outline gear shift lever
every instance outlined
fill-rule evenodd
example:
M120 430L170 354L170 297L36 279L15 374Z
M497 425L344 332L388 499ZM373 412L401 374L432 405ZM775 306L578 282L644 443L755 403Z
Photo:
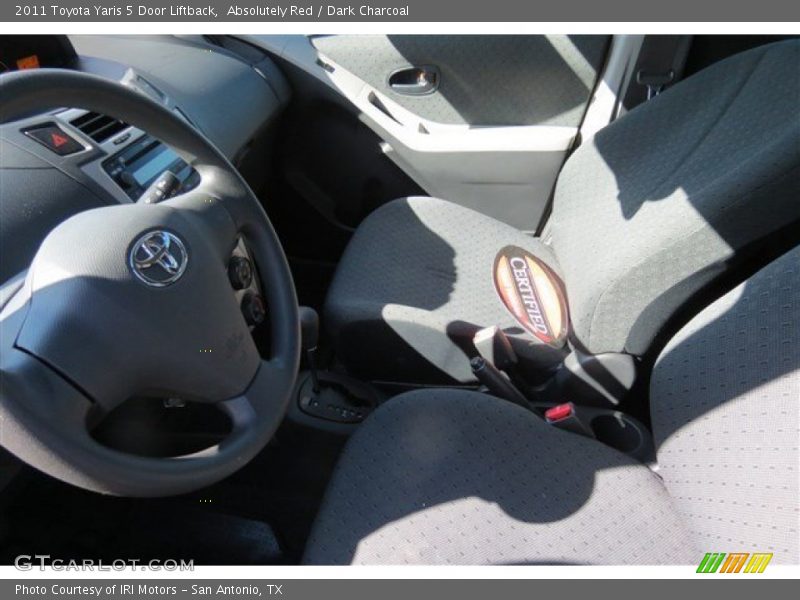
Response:
M319 335L319 317L317 311L309 307L299 306L299 317L301 329L301 346L307 361L312 384L312 389L315 394L319 393L320 388L317 370L316 359L316 353Z
M319 371L317 363L317 349L320 325L318 313L311 307L300 306L298 311L301 330L301 348L305 357L308 374L300 379L296 390L297 422L304 424L341 433L343 428L357 425L383 400L383 394L368 384L342 373L338 373L323 369Z

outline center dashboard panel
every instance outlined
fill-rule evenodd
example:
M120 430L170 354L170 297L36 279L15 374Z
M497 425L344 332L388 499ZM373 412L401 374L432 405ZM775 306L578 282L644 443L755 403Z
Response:
M95 143L106 147L111 156L105 159L101 158L90 161L89 165L99 159L103 171L131 201L138 201L155 180L167 171L176 177L178 185L172 189L172 195L190 190L200 182L196 171L167 146L151 136L120 121L108 116L76 109L67 109L48 117L46 121L22 127L19 132L38 143L48 151L60 157L76 157L80 162L82 153L91 153L92 147L83 136Z
M170 148L148 135L143 135L124 149L103 162L103 169L117 184L131 200L137 201L160 176L167 171L173 174L178 180L178 186L173 190L173 194L189 191L199 183L199 177L196 171L182 159Z

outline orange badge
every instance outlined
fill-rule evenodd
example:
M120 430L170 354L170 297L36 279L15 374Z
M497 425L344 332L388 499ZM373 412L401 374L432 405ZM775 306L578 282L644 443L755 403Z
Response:
M21 70L30 69L36 69L40 67L40 63L37 55L33 55L21 58L16 61L17 68Z
M566 338L568 318L566 302L561 285L554 273L542 262L524 249L514 246L507 246L498 253L494 267L494 282L501 301L518 322L530 333L542 342L557 347L562 346Z

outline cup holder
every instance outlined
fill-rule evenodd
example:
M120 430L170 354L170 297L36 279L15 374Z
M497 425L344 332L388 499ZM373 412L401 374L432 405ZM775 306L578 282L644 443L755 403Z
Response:
M624 453L630 453L635 451L643 443L642 432L622 415L618 413L611 413L597 416L591 420L590 425L594 433L598 440Z
M598 411L591 415L589 419L589 425L597 440L622 452L645 462L652 460L654 455L652 436L642 423L626 414L616 411Z

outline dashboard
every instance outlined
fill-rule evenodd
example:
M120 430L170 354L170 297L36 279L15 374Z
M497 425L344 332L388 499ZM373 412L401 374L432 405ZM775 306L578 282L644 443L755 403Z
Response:
M43 36L27 35L25 36L6 36L0 37L0 74L11 71L40 68L68 68L75 59L75 52L66 36Z
M248 47L246 53L231 51L238 46L230 43L222 45L202 36L41 36L0 36L0 91L4 72L33 68L61 68L77 70L113 79L157 101L206 135L233 162L255 190L259 188L265 173L268 138L267 133L290 98L288 84L267 55ZM139 201L167 171L177 180L170 193L181 192L198 184L197 173L172 150L149 134L111 117L72 107L65 107L0 125L0 286L26 269L43 239L54 226L77 212L109 204Z

